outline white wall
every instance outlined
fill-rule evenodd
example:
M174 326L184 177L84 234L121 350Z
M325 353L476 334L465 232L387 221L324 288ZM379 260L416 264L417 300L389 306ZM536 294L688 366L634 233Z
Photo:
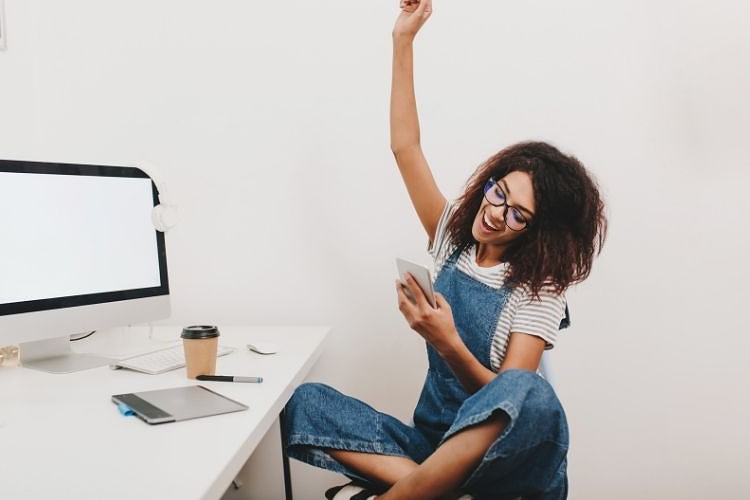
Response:
M592 0L514 2L435 2L435 13L418 40L416 76L425 150L444 193L454 197L474 167L499 148L527 137L546 139L575 154L597 175L609 203L610 237L590 279L569 294L575 327L565 332L551 359L572 432L570 459L571 499L746 498L750 495L748 353L750 330L743 313L750 273L747 261L750 170L746 137L750 126L750 4L738 0L597 2ZM424 374L423 346L396 311L393 285L395 255L426 261L425 242L389 152L387 122L390 75L390 32L397 13L397 1L292 0L287 2L155 0L6 0L8 48L0 54L0 158L121 164L144 159L158 165L181 209L181 224L167 236L175 323L258 324L332 324L334 329L326 352L312 376L408 420ZM279 498L282 494L275 429L244 471L245 487L231 498ZM297 498L317 498L340 477L296 463L293 469Z

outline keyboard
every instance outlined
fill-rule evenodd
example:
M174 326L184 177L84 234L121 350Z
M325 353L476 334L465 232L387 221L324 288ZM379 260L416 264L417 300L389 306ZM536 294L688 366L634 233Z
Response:
M121 360L110 366L113 368L125 368L149 374L159 374L176 369L180 368L185 366L184 350L181 343L173 346L146 353ZM234 351L234 348L222 345L219 345L217 351L217 357L225 355Z

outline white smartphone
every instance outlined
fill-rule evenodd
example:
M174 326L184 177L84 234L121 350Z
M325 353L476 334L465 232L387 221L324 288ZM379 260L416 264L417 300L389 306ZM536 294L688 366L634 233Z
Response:
M405 282L407 272L412 275L422 290L431 306L436 309L436 303L432 279L430 271L427 267L401 258L396 258L396 263L400 279ZM404 284L403 288L410 301L415 302L415 300L408 288Z

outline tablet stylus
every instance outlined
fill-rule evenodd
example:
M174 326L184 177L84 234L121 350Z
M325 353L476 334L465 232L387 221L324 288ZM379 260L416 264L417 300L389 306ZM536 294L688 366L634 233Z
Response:
M195 378L198 380L207 381L221 381L232 382L255 383L261 383L264 379L261 377L237 376L208 375L199 375Z

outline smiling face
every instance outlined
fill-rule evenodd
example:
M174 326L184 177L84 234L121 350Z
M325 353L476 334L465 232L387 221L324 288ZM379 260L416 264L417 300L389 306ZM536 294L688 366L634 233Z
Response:
M558 294L589 276L594 256L600 252L607 232L607 221L603 202L596 181L578 159L545 142L530 141L515 144L502 149L482 163L469 178L463 193L456 201L454 210L446 225L446 234L460 251L474 254L474 265L485 268L504 263L504 278L509 284L527 286L534 296L551 284ZM518 209L518 214L531 218L522 231L523 223L511 217L512 206Z
M489 250L499 258L507 245L523 235L529 229L514 230L507 226L509 222L511 226L518 227L524 219L528 222L532 221L536 206L531 175L522 171L512 171L498 181L484 197L474 220L472 228L472 234L479 246L480 254ZM505 195L505 205L495 206L488 201L488 196L495 204Z

